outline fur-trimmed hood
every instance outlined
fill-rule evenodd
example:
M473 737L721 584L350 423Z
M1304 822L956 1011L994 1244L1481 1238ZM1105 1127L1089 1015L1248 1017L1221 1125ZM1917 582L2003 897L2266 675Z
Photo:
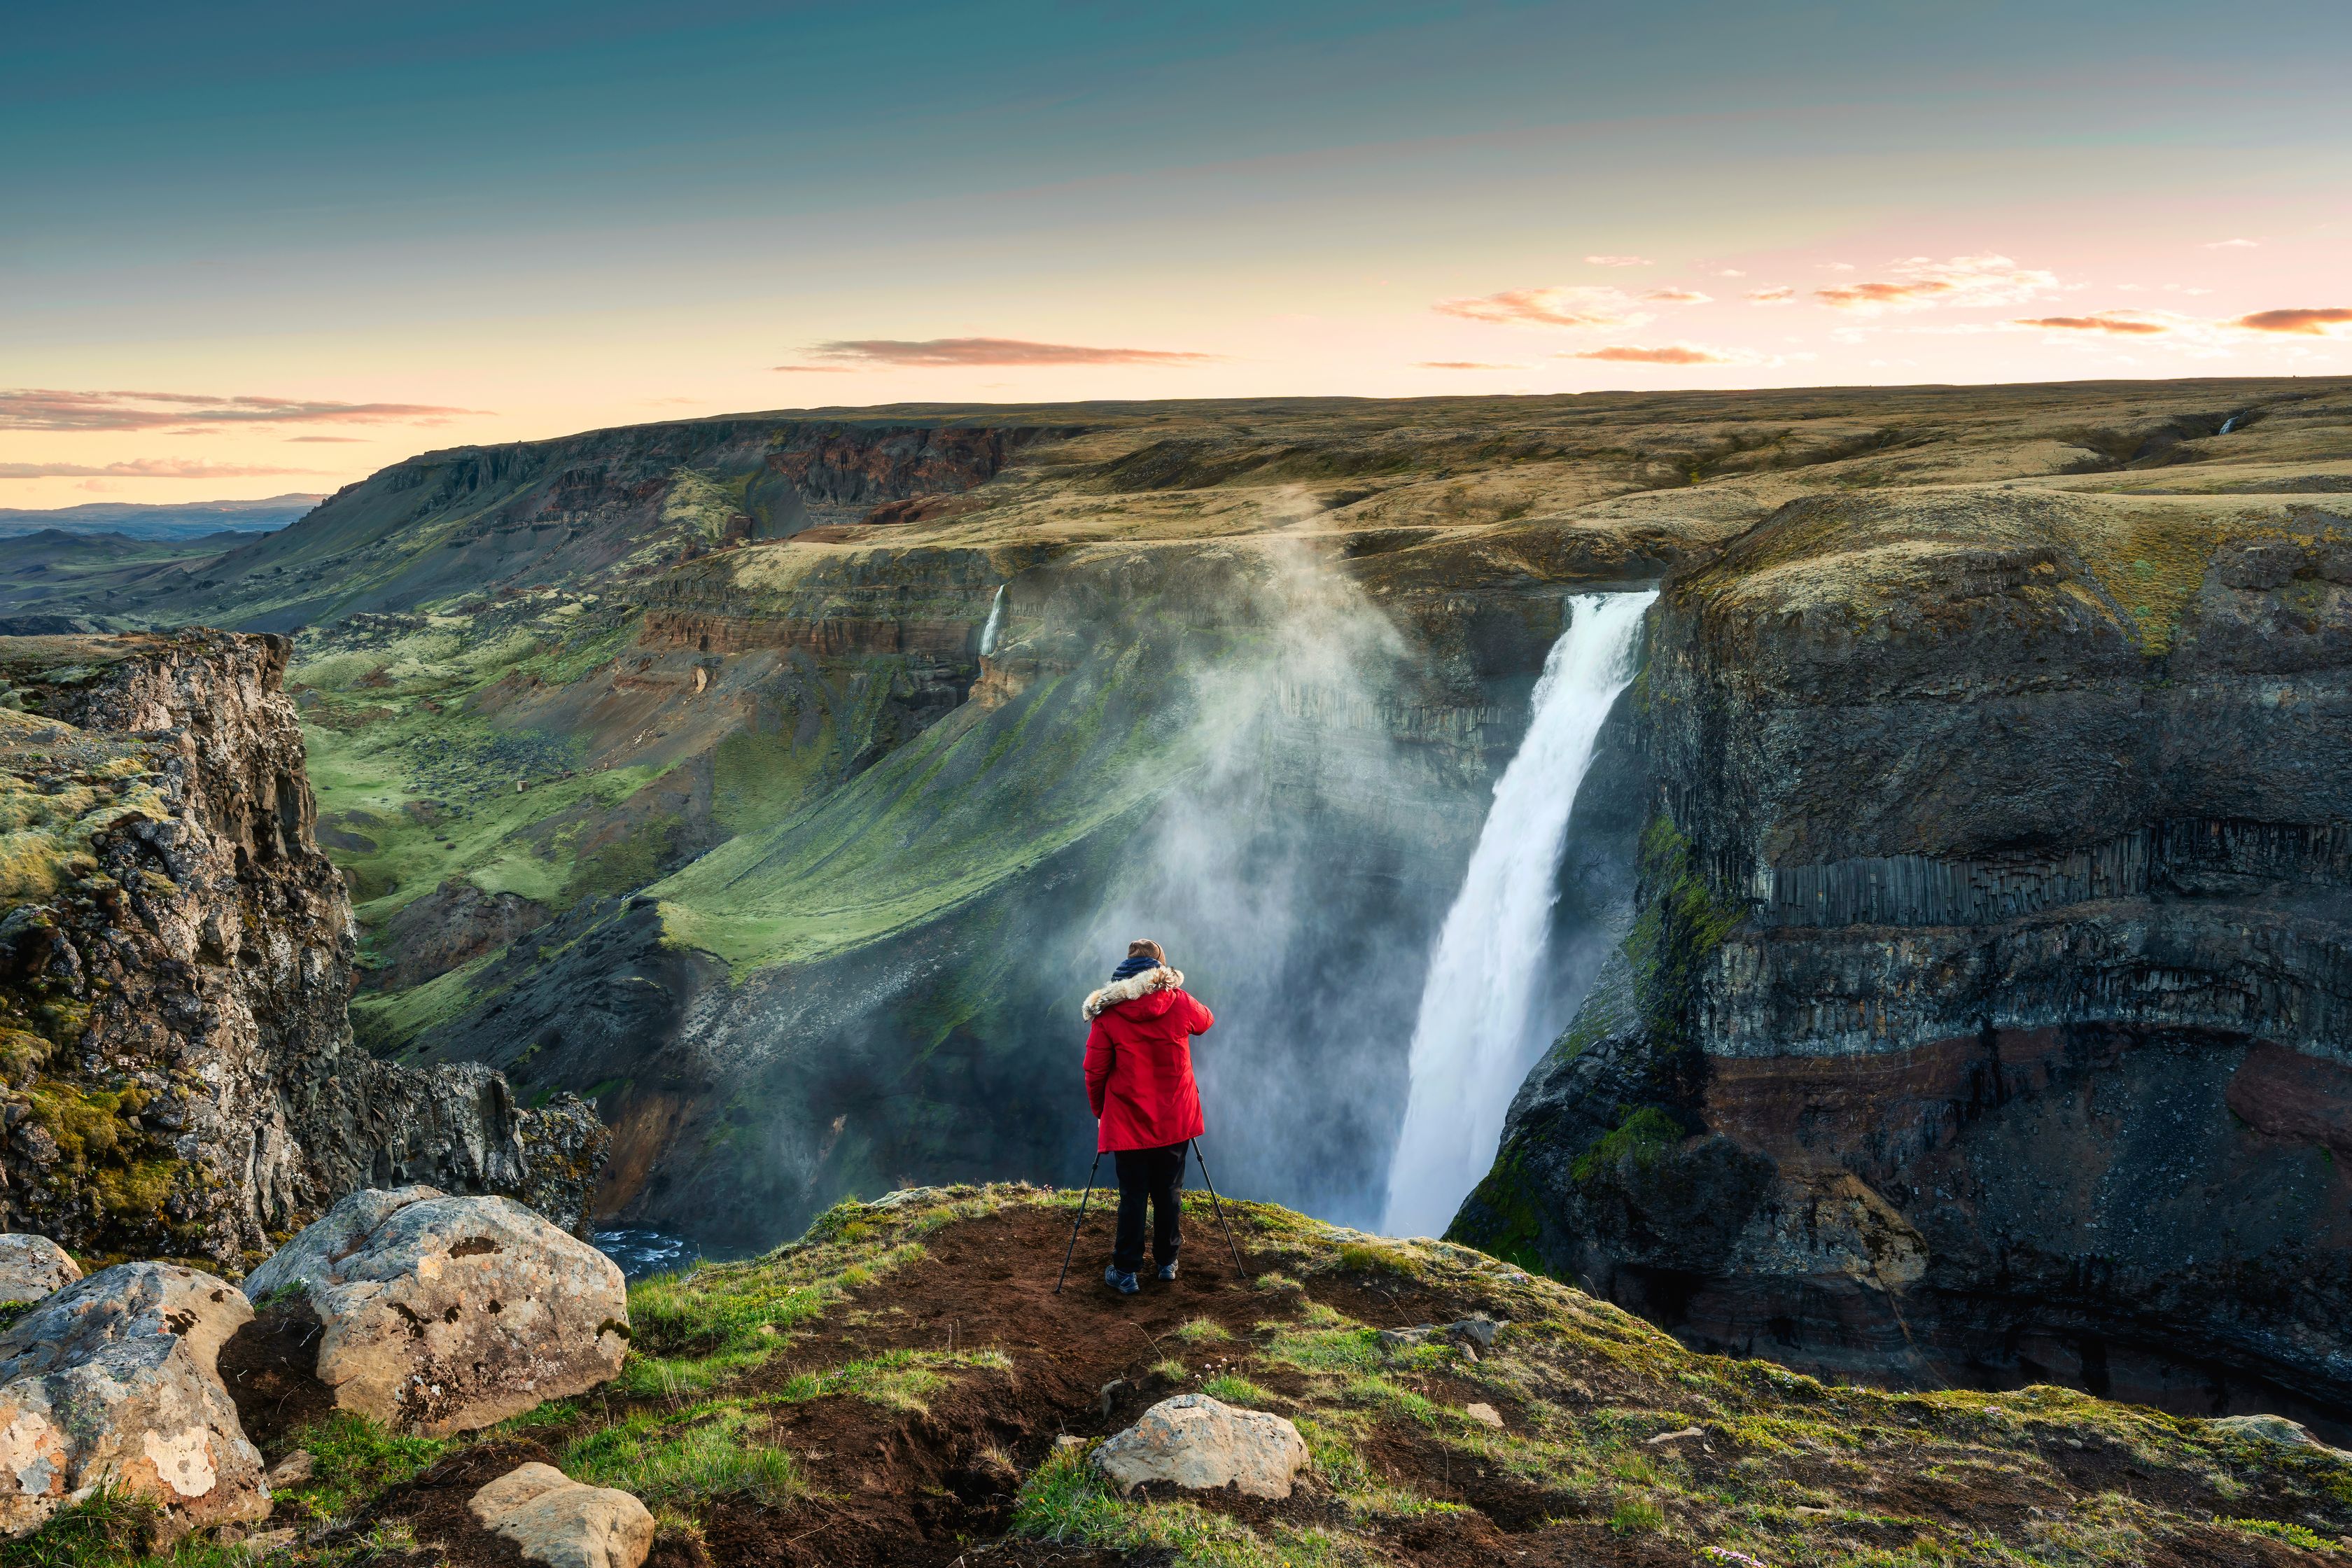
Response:
M1113 983L1090 994L1082 1006L1082 1021L1089 1024L1102 1013L1114 1006L1160 991L1181 988L1184 977L1181 973L1163 964Z

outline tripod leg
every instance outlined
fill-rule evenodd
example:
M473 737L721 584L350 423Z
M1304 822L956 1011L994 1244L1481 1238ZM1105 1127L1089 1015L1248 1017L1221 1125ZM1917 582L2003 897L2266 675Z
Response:
M1247 1278L1246 1269L1222 1210L1222 1205L1205 1166L1205 1162L1198 1147L1197 1139L1192 1142L1193 1154L1201 1168L1204 1184L1211 1195L1213 1207L1222 1230L1224 1234L1236 1266L1237 1277L1245 1281Z
M1100 1154L1098 1150L1090 1172L1087 1186L1082 1199L1081 1207L1074 1223L1071 1239L1053 1293L1058 1295L1062 1289L1091 1194L1091 1189L1098 1173Z

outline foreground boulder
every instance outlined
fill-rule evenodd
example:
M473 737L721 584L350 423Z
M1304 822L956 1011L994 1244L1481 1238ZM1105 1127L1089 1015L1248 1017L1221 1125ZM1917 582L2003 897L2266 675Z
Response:
M484 1527L512 1543L524 1558L556 1568L638 1568L648 1554L656 1523L640 1500L626 1491L586 1486L543 1463L527 1463L482 1487L468 1502L469 1510Z
M609 1258L517 1203L500 1197L455 1197L422 1185L353 1193L249 1275L246 1287L258 1301L299 1292L320 1322L316 1374L337 1405L407 1431L434 1436L475 1430L551 1399L583 1392L614 1376L628 1348L624 1275Z
M40 1300L83 1277L81 1269L63 1248L44 1236L27 1233L0 1233L0 1303Z
M166 1531L265 1517L271 1507L259 1454L246 1438L215 1367L219 1346L254 1315L243 1294L215 1276L152 1261L117 1266L68 1286L0 1336L0 1532L22 1536L92 1489L104 1484L153 1502Z
M1187 1394L1156 1404L1131 1427L1106 1440L1092 1457L1095 1466L1124 1489L1147 1482L1165 1481L1193 1489L1219 1489L1231 1486L1246 1495L1270 1499L1288 1498L1295 1476L1309 1463L1308 1450L1296 1426L1288 1419L1267 1413L1235 1408L1206 1395Z

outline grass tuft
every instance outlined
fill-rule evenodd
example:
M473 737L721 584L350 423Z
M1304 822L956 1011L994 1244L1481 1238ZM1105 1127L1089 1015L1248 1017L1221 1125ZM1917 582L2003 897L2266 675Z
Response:
M344 1518L360 1503L421 1473L453 1447L446 1440L399 1435L362 1415L340 1410L297 1434L297 1444L310 1454L314 1467L310 1479L278 1495L314 1519Z
M770 1506L782 1505L806 1489L797 1461L788 1452L757 1440L752 1432L765 1429L765 1418L739 1405L713 1405L690 1414L690 1422L679 1430L676 1418L644 1413L584 1436L564 1449L562 1468L577 1480L631 1491L647 1502L679 1503L740 1494Z

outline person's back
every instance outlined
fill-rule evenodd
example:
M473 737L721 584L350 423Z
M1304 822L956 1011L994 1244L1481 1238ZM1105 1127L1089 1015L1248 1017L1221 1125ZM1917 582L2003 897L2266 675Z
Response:
M1098 1121L1098 1151L1116 1153L1121 1190L1118 1241L1106 1280L1126 1294L1137 1289L1142 1252L1145 1205L1154 1212L1153 1252L1161 1279L1174 1279L1181 1237L1178 1214L1185 1149L1205 1128L1191 1059L1190 1037L1207 1031L1215 1021L1210 1010L1182 990L1182 973L1168 967L1157 942L1139 940L1115 972L1113 983L1088 995L1081 1013L1090 1026L1084 1069L1089 1100Z

